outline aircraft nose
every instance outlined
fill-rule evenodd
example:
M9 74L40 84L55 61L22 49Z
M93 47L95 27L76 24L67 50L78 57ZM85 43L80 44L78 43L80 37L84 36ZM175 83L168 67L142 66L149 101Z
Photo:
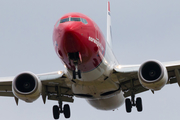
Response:
M80 40L79 36L80 38L79 28L78 24L69 24L65 26L64 27L63 32L63 36L64 46L66 50L68 53L79 52L80 50L80 44L81 44Z
M76 30L76 33L79 28L80 24L75 22L68 22L70 23L66 23L63 28L64 28L64 32L75 32Z

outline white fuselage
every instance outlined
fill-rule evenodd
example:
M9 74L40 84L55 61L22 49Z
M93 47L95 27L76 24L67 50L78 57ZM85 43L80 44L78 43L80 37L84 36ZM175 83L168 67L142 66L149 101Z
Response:
M113 110L117 108L123 104L124 103L124 99L123 92L122 92L117 79L112 79L111 75L113 71L114 66L118 64L117 60L116 60L112 51L108 44L106 42L106 47L105 56L102 60L102 62L98 67L91 71L90 72L82 73L82 77L83 78L79 79L74 80L77 82L72 84L72 90L76 97L78 97L85 98L88 102L89 104L98 109L103 110ZM72 77L71 75L72 71L70 70L68 70L67 69L70 80Z

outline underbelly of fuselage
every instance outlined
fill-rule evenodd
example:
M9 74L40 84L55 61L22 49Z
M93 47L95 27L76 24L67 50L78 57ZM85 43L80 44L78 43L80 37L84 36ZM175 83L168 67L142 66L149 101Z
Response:
M88 100L87 101L89 104L97 109L102 110L114 110L121 106L124 102L124 97L122 92L119 93L114 95L108 98L102 99Z
M106 64L107 63L102 62L97 68L93 70L88 72L82 73L82 78L73 80L72 89L72 91L76 97L84 98L94 107L98 109L105 110L113 110L119 107L124 101L123 93L121 90L120 86L116 82L111 79L110 74L111 70L109 70ZM68 71L70 74L68 75L71 75L72 70L68 70Z

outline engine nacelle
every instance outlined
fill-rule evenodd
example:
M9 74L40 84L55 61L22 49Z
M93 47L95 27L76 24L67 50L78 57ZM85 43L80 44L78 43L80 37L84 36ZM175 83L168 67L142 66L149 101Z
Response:
M26 102L32 102L36 100L40 95L41 94L42 86L41 82L35 74L29 72L25 72L20 74L15 77L12 83L12 90L14 95L18 98Z
M152 60L148 61L144 63L140 66L138 74L139 80L143 87L147 88L148 89L155 90L159 90L167 83L168 79L168 75L167 70L164 65L160 62L155 60Z

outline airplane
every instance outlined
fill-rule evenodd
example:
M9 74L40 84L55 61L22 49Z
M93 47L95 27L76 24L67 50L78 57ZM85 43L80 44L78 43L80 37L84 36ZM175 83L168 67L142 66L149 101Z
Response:
M162 89L167 84L178 83L180 86L180 75L179 71L180 67L180 62L171 62L163 63L157 60L150 60L146 61L140 65L122 65L118 63L113 53L112 48L111 20L110 5L108 1L107 8L107 36L106 41L103 35L97 24L87 16L80 13L68 13L61 17L54 25L53 40L55 51L64 64L65 70L48 73L39 74L35 74L31 72L23 72L14 77L10 77L0 78L0 96L10 96L15 98L16 104L18 104L19 99L28 102L32 102L39 98L41 94L44 104L48 98L48 100L53 100L58 101L58 105L53 105L53 115L54 119L59 119L60 114L64 114L65 118L70 118L70 108L68 104L63 105L63 102L73 102L75 97L79 97L87 100L88 103L97 109L102 110L113 110L121 106L125 103L126 110L129 114L134 106L140 113L143 109L142 104L142 99L139 97L135 97L136 94L150 90L153 92Z

